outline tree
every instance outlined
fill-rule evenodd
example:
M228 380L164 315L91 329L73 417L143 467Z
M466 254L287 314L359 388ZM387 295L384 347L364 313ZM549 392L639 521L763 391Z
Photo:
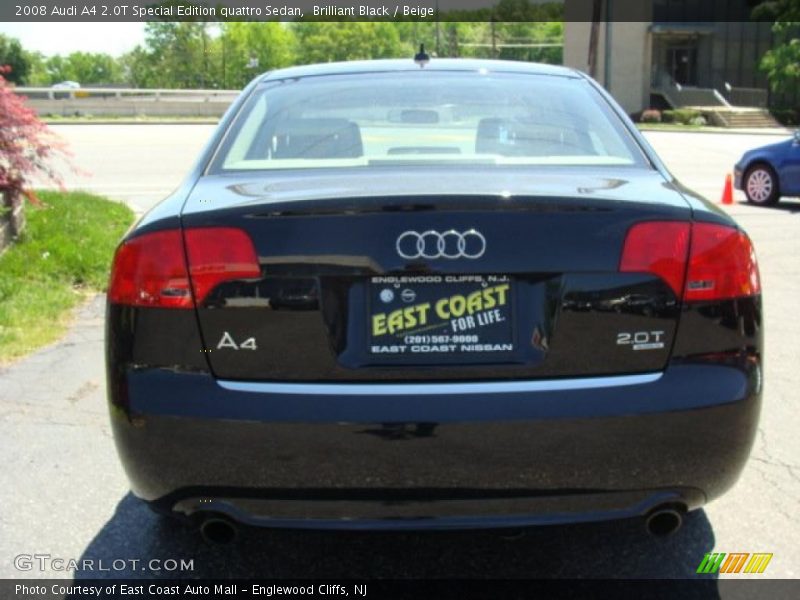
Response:
M790 21L800 21L800 3L796 0L757 0L756 5L752 12L753 18L760 20L771 21L775 20Z
M408 57L408 48L401 41L397 29L392 22L297 22L292 27L297 37L297 63L302 64L351 60Z
M124 81L133 87L162 87L156 83L158 79L158 73L155 61L147 50L139 44L133 50L123 55L119 61Z
M278 22L229 22L223 24L219 39L215 43L220 87L228 89L243 87L257 74L269 70L289 66L295 62L295 46L296 42L293 30Z
M207 24L199 22L148 22L146 26L144 47L138 46L123 60L128 70L128 78L135 79L135 84L144 87L156 87L189 89L204 87L209 79L207 54L208 36L206 30Z
M71 77L66 78L85 84L107 84L120 82L121 76L121 69L117 60L113 57L104 53L73 52L65 58Z
M540 47L535 44L563 44L563 23L557 22L513 22L496 23L496 34L498 44L505 44L507 47L501 47L497 53L497 57L506 60L517 60L543 62L560 65L563 61L563 45L555 46Z
M796 89L800 82L800 21L776 21L773 27L774 38L777 43L762 58L760 65L761 69L766 72L772 90L776 92L790 92Z
M48 86L52 83L46 67L47 58L41 53L28 51L27 56L30 66L30 70L25 82L26 85L38 87Z
M800 82L800 2L796 0L776 0L766 2L756 7L753 12L753 17L757 19L775 20L773 30L775 43L772 49L766 52L761 61L760 67L767 75L772 90L776 92L790 92L796 90Z
M54 55L45 59L44 63L44 67L47 78L47 85L65 81L74 81L75 77L66 58L60 55Z
M7 66L11 70L5 71L6 80L13 83L20 84L26 83L30 68L30 64L27 56L17 39L0 34L0 66Z
M563 61L563 21L542 21L505 22L446 22L441 24L438 57L496 58L543 62L560 65ZM403 47L400 55L406 57L412 56L423 42L428 52L434 51L436 34L432 23L400 22L392 24L397 28ZM513 13L502 16L506 19L516 17ZM536 44L556 44L552 46L543 47ZM505 10L511 10L506 4Z

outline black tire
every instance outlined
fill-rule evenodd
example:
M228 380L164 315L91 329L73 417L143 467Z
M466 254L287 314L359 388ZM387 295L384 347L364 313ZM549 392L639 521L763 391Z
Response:
M742 187L749 203L761 206L768 206L776 204L780 198L779 182L776 174L772 167L764 163L756 163L748 168L742 180Z

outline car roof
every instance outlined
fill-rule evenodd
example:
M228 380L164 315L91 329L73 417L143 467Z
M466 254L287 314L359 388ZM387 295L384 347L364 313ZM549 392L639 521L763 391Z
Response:
M470 72L483 71L501 73L511 73L558 76L572 78L582 77L577 71L565 67L546 64L516 61L477 59L443 59L433 58L423 67L410 59L389 59L323 63L286 68L268 72L262 75L261 81L268 81L327 75L414 71L419 71L422 67L426 71Z

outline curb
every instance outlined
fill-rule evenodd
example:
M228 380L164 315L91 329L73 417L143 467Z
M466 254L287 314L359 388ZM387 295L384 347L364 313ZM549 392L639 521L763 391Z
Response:
M685 130L674 128L667 129L657 128L641 127L637 124L637 128L640 132L677 133L723 134L732 135L757 135L762 136L766 135L779 137L792 136L793 129L781 129L765 128L764 130L752 129L718 128L686 128Z

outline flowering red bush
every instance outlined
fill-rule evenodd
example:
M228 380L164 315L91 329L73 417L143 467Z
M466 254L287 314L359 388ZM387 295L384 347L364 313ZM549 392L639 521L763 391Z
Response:
M8 191L13 197L21 193L30 199L36 201L30 189L34 180L50 182L62 186L62 180L54 165L57 158L67 158L66 148L62 140L57 136L39 119L34 110L25 104L24 98L14 93L3 75L9 72L10 68L0 66L0 190Z

